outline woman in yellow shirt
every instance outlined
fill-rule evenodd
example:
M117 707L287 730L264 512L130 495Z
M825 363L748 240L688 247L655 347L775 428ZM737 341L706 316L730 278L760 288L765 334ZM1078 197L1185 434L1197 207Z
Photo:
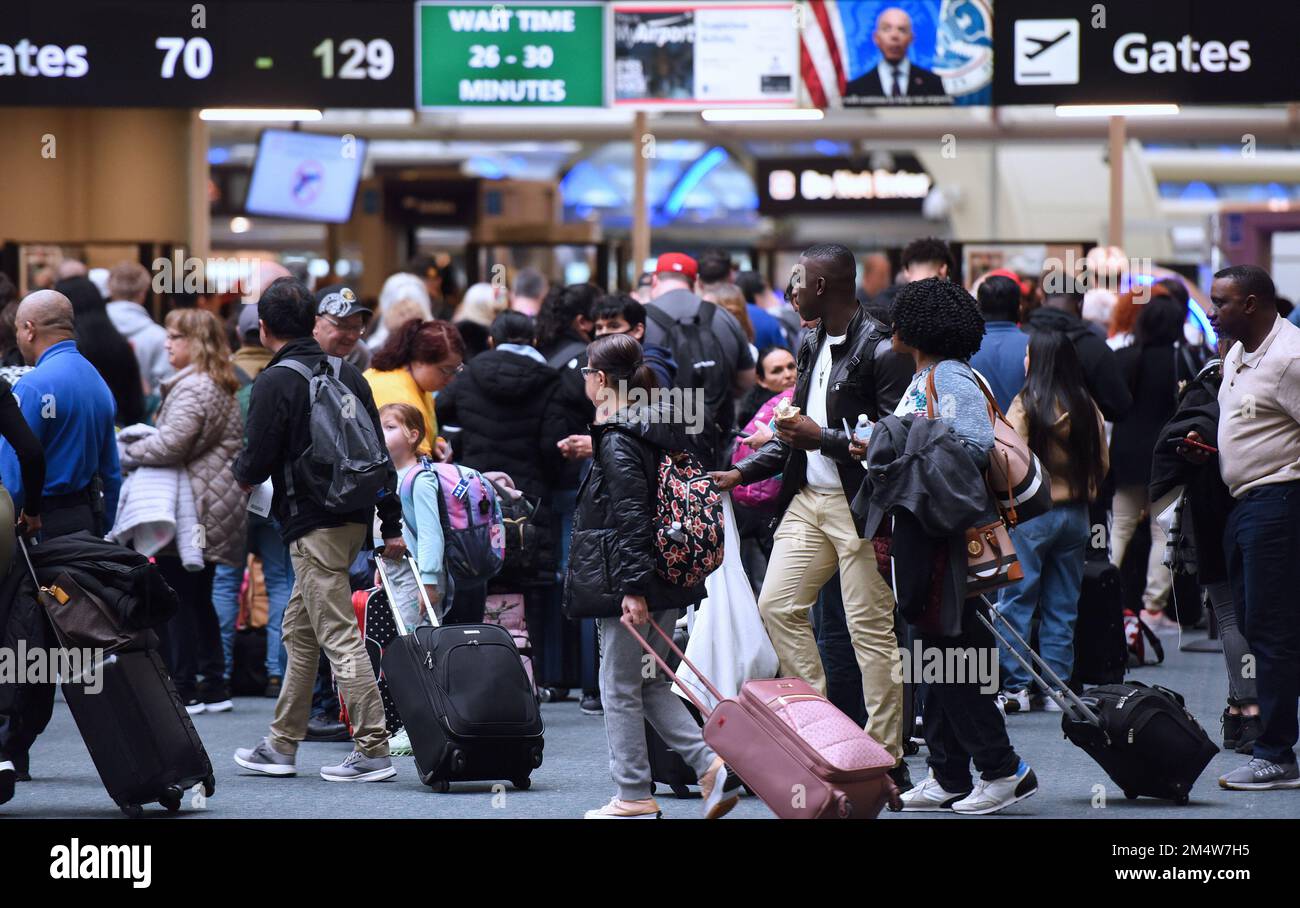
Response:
M377 410L389 404L404 403L412 405L423 414L430 431L420 446L420 454L437 453L439 459L445 460L451 451L445 440L439 438L433 395L446 386L463 367L464 343L456 327L447 321L412 319L390 333L384 344L373 356L370 369L363 373L371 388Z

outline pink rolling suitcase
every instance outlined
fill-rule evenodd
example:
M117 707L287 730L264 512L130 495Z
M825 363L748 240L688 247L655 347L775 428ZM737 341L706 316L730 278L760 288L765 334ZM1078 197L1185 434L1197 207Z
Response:
M725 699L685 656L668 635L652 619L651 626L702 681L719 705L711 711L682 683L678 684L706 718L702 737L741 779L782 819L874 819L887 803L891 810L902 809L897 789L887 773L896 763L887 750L807 683L795 677L746 681L736 699ZM669 677L677 682L676 675L635 628L623 622Z

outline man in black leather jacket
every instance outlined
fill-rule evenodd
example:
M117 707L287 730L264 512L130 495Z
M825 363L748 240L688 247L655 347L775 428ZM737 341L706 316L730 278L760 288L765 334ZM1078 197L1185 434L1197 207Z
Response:
M886 332L855 300L856 262L850 249L834 243L808 248L796 268L792 300L804 321L821 320L800 345L794 405L802 410L796 418L776 422L777 436L732 470L713 474L723 490L782 474L779 504L784 511L759 600L760 611L785 673L799 676L825 692L826 678L808 616L822 586L839 570L845 614L861 674L868 716L867 731L901 761L902 687L894 671L899 652L893 629L893 595L877 570L872 543L862 538L862 524L849 510L866 474L848 452L850 431L862 413L874 421L892 412L914 373L912 360L893 352Z

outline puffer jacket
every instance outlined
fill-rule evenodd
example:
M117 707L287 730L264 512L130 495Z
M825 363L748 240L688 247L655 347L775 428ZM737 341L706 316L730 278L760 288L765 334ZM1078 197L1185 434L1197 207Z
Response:
M204 528L205 561L237 566L243 565L246 551L247 501L230 468L243 445L243 425L240 408L235 396L224 391L210 376L190 366L162 382L162 403L156 420L158 431L127 446L126 457L137 465L185 467L193 491L199 525Z
M663 581L655 571L654 526L658 466L662 453L688 450L683 421L669 406L633 407L619 411L608 422L592 426L593 459L591 468L580 487L574 520L563 600L564 613L570 617L616 617L621 615L624 595L645 595L651 611L679 609L699 602L705 595L704 583L688 590Z

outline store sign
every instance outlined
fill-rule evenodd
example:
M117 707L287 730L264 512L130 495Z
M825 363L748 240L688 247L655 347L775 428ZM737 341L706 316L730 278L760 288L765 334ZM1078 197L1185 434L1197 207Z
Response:
M615 3L613 7L614 31L614 103L618 106L641 108L682 108L756 105L766 107L793 106L797 100L799 63L798 18L793 2L664 3Z
M872 167L870 161L828 157L789 159L765 159L758 162L759 211L764 214L807 214L833 212L918 211L933 186L933 180L913 155L891 155L893 165Z
M1185 104L1261 103L1293 100L1300 95L1300 76L1294 66L1296 34L1300 33L1300 4L1274 4L1263 14L1227 14L1222 0L1163 0L1159 3L1098 4L1081 0L999 0L994 46L997 59L1011 62L996 69L993 96L997 104L1173 103Z
M421 108L516 106L537 107L602 107L605 103L604 71L606 54L605 11L600 3L450 3L425 1L417 7L418 62L417 67L417 106Z
M412 7L405 3L326 3L307 0L181 3L152 0L106 0L92 4L67 0L4 0L0 21L0 105L177 107L192 108L227 106L396 108L412 106L413 54Z
M389 179L384 181L384 217L388 222L419 226L444 227L473 227L477 221L480 180L474 179L413 180Z

